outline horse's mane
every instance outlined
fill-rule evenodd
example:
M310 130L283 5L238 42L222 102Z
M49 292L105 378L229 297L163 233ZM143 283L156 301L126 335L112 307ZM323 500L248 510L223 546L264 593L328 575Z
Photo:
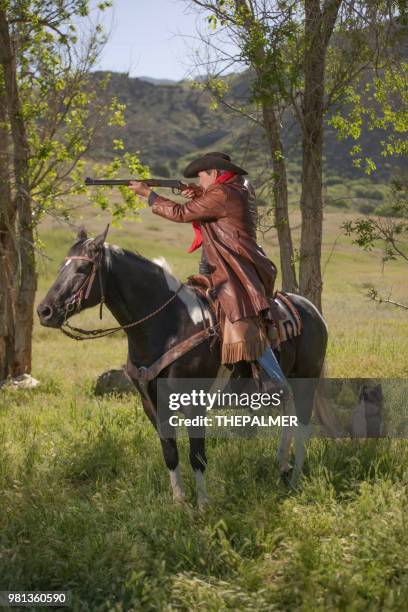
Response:
M138 251L131 251L109 243L104 244L105 249L106 263L107 267L111 269L112 263L111 257L113 252L136 260L140 263L158 268L159 268L163 271L170 289L173 287L177 288L181 283L172 271L171 267L164 257L160 256L151 260L147 258Z
M160 256L151 260L146 257L136 250L128 250L117 245L106 242L104 244L105 263L108 270L112 269L112 256L117 255L125 257L136 262L147 268L154 269L160 269L163 273L168 286L172 290L176 290L182 283L174 274L169 264L164 257ZM87 245L93 242L93 238L80 238L75 241L70 250L70 253L78 247L87 247Z

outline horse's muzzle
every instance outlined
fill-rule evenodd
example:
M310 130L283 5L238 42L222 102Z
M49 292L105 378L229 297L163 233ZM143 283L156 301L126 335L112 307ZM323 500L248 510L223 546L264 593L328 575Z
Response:
M37 312L41 325L48 327L56 328L60 328L63 321L63 317L59 313L55 312L54 308L48 303L41 302L37 308Z

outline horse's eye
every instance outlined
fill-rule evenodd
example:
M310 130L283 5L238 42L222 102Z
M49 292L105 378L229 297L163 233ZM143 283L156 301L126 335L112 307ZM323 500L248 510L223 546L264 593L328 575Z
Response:
M85 273L88 271L88 266L86 263L82 263L76 268L75 272L80 274Z

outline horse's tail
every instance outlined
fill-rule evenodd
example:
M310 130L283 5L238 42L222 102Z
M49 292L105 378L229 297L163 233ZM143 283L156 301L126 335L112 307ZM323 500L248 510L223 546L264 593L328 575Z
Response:
M314 413L319 423L329 436L335 438L342 437L344 433L343 429L336 418L332 411L328 410L327 403L324 398L324 381L327 371L326 362L324 362L318 384L316 390L314 400Z

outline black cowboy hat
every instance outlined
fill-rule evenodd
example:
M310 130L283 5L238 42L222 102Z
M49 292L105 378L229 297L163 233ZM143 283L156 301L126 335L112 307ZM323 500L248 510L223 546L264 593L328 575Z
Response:
M212 153L207 153L201 157L189 163L184 171L184 177L189 178L197 177L199 172L206 170L216 169L219 170L229 171L239 175L246 175L247 171L232 163L229 155L217 152L210 152Z

